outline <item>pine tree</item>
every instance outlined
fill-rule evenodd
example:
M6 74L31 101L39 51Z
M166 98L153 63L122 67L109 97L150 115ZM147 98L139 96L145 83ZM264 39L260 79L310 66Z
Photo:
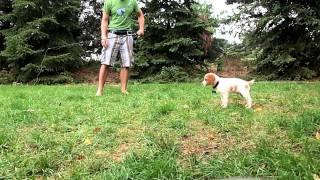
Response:
M213 32L213 28L217 26L216 21L208 16L204 19L199 9L199 4L192 0L185 1L163 0L147 0L143 2L145 6L143 9L146 17L146 22L147 26L145 35L143 39L139 41L137 49L137 68L141 72L145 72L149 73L153 71L156 72L160 70L165 66L177 66L181 67L192 66L203 63L206 58L206 43L209 43L203 38L209 36L210 38Z
M12 1L10 0L4 0L0 2L0 52L5 49L5 44L4 46L5 41L5 37L3 33L2 32L1 34L2 30L7 29L13 26L12 20L10 17L4 18L4 14L10 13L12 10ZM8 71L7 65L6 58L4 57L0 54L0 84L4 83L8 83L12 81L13 81Z
M80 6L79 0L58 0L54 1L46 0L14 0L12 3L12 9L3 13L1 17L1 21L11 21L9 27L6 27L0 31L5 37L5 47L1 54L6 60L10 73L14 80L23 82L36 81L50 83L69 81L71 80L67 74L68 70L77 67L81 64L80 57L81 50L79 46L71 46L60 48L52 49L46 52L46 48L60 46L76 42L76 38L80 35L80 31L78 17ZM45 51L47 56L44 58Z
M319 56L320 47L319 43L320 39L320 4L318 0L288 0L284 1L278 0L228 0L228 3L241 3L240 8L243 10L236 16L238 20L247 22L245 19L251 20L250 24L255 23L246 35L246 42L249 47L259 50L257 62L257 72L267 76L271 79L285 79L296 80L309 79L320 75L320 54Z
M103 3L103 1L89 0L82 0L81 3L81 7L80 24L82 28L82 32L80 37L79 40L83 42L82 47L82 48L87 52L83 55L87 57L91 54L100 54L101 46L101 42L96 40L101 38L100 37L101 35L100 31L100 27Z
M4 48L5 47L4 44L5 41L3 33L1 33L1 30L10 28L12 25L9 24L13 21L8 18L4 18L4 14L8 13L12 11L12 1L8 0L4 0L0 2L0 34L0 50L1 52ZM5 67L3 66L1 66L0 67L1 69ZM0 66L1 64L1 62L0 61ZM0 60L1 61L1 59Z

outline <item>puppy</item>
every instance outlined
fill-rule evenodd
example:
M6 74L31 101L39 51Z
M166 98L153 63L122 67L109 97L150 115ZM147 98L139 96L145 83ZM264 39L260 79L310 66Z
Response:
M252 99L250 95L250 87L254 82L254 80L248 81L243 80L238 78L222 78L213 73L209 73L204 76L204 79L202 83L205 86L212 85L215 90L221 94L221 98L222 108L226 108L228 104L229 93L235 92L236 93L240 93L246 100L246 107L251 109L252 105Z

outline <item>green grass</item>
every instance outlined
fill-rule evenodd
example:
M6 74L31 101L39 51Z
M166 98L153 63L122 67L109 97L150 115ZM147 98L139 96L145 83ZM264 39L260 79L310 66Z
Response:
M212 96L210 87L205 88L198 84L133 84L129 86L130 94L126 96L121 95L118 86L108 86L103 97L95 97L95 86L80 85L52 86L0 86L0 178L29 178L98 179L206 179L233 177L255 177L285 179L312 179L314 174L320 174L320 140L316 140L315 133L320 130L320 83L270 82L260 82L252 85L252 94L255 106L253 110L245 109L243 99L236 95L231 95L231 103L227 109L221 109L219 96Z

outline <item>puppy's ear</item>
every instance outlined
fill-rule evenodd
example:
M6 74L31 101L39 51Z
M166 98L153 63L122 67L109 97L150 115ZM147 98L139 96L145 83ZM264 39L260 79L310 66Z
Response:
M212 74L208 74L207 77L207 84L210 85L214 85L215 80L215 76Z

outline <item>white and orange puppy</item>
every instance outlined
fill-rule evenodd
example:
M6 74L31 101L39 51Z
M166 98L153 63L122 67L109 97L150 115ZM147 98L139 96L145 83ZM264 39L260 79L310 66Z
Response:
M225 108L228 106L229 93L236 92L234 93L239 93L245 98L246 102L246 107L251 109L252 105L252 99L250 95L250 85L254 83L254 80L248 81L243 80L238 78L222 78L213 73L209 73L204 76L204 79L202 83L205 87L211 85L217 92L221 94L222 107Z

